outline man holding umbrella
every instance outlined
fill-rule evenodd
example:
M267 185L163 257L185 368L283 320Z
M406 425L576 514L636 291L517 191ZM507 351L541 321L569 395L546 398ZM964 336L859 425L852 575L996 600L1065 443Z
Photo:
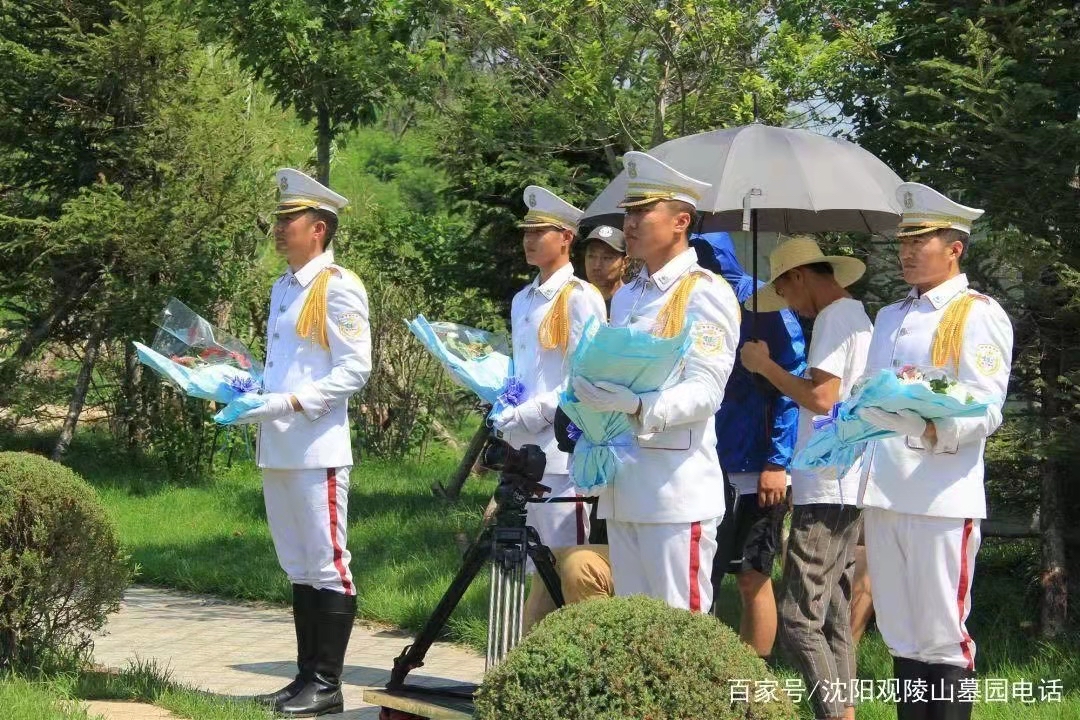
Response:
M871 407L860 412L861 419L898 434L869 444L864 454L860 502L865 509L867 553L879 629L894 658L894 668L902 689L922 680L929 691L922 697L903 696L897 708L900 720L967 720L973 707L957 694L974 676L975 645L967 631L975 557L980 544L980 519L986 517L983 454L987 437L1000 425L1011 365L1013 331L1008 316L994 300L971 289L959 266L973 222L984 211L960 205L925 185L904 182L896 191L904 210L898 234L903 278L913 287L905 299L879 311L869 353L868 370L897 369L908 365L940 367L951 373L973 393L992 401L983 416L928 421L910 412L890 413Z
M627 210L623 228L629 256L645 261L641 272L613 296L611 325L641 329L663 337L678 336L689 322L693 341L678 377L664 389L639 395L622 386L573 378L573 388L579 401L597 410L628 413L635 428L635 461L619 467L613 482L600 491L598 516L608 520L609 545L616 595L643 594L664 600L671 606L697 611L708 610L712 597L711 573L717 526L725 511L724 480L716 455L714 415L719 408L734 359L739 330L739 307L730 286L698 265L696 253L689 245L689 234L701 196L710 186L685 175L645 153L628 152L624 159L628 181L621 206Z
M806 681L817 718L854 718L849 684L855 677L854 647L851 641L849 610L860 514L855 504L859 470L854 469L839 477L835 469L813 472L794 470L792 474L793 507L791 529L780 594L780 638ZM866 266L854 257L825 256L812 238L792 238L775 249L770 257L771 282L757 291L758 309L768 311L791 307L797 314L814 320L805 376L793 375L772 359L767 344L755 340L744 344L740 358L747 369L760 374L780 391L800 404L797 450L806 446L812 432L812 417L829 413L834 404L847 398L853 385L863 375L872 327L861 302L852 298L845 288L861 278Z
M777 392L736 360L720 410L716 415L717 453L731 486L730 501L718 538L718 550L712 578L715 595L726 572L735 573L742 605L740 637L763 658L772 654L777 626L777 612L771 577L774 561L780 556L782 527L787 510L790 462L794 451L799 411L794 400ZM755 338L765 341L775 362L792 374L801 375L805 368L805 344L802 328L790 308L777 312L743 314L740 342ZM730 235L725 232L696 233L691 242L702 266L722 276L731 286L740 302L748 301L759 283L739 263Z

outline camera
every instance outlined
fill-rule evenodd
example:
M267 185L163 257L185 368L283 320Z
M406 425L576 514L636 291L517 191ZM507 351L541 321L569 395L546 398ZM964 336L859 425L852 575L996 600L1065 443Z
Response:
M540 485L546 465L546 455L537 445L525 445L516 450L499 438L490 437L480 453L480 466L500 472L501 478L511 480L522 485Z
M519 449L515 449L495 436L489 438L480 455L480 465L499 472L499 483L493 495L497 505L496 520L506 527L524 527L526 520L526 506L530 499L542 497L551 491L542 481L546 463L546 455L538 446L526 444Z

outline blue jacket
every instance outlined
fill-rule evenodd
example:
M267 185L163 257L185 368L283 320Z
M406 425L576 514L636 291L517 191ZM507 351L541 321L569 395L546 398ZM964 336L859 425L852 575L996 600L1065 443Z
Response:
M721 466L729 473L761 471L768 462L787 468L793 455L798 421L798 406L791 398L777 395L763 378L756 379L742 364L737 355L720 410L716 414L717 450ZM787 371L801 376L806 367L806 346L801 326L791 309L778 312L758 313L752 333L768 344L771 357ZM691 244L697 252L700 265L722 276L730 283L741 305L753 294L754 280L739 263L730 237L726 231L692 235ZM751 335L752 313L744 309L740 331L739 348ZM768 412L770 432L766 433L766 413Z

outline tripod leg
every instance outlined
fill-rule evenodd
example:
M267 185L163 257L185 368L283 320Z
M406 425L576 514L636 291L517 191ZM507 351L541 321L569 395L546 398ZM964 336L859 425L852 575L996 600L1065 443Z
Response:
M525 601L525 588L526 580L525 563L521 563L516 570L517 574L517 595L515 603L517 614L515 628L515 645L521 641L523 633L524 607Z
M492 563L490 567L489 599L488 604L489 615L488 620L488 629L486 651L485 670L490 669L495 663L495 654L492 650L496 647L497 639L497 598L496 598L498 578L498 569L495 563Z
M529 557L533 560L537 573L544 584L556 608L561 608L565 603L561 588L561 581L555 569L555 562L554 555L548 547L544 545L535 529L527 527L528 537L527 552Z
M426 654L444 627L447 620L482 567L484 562L491 557L493 536L492 528L486 528L467 551L460 569L428 620L411 645L407 646L395 660L390 680L386 687L392 690L401 688L407 675L411 670L422 666Z

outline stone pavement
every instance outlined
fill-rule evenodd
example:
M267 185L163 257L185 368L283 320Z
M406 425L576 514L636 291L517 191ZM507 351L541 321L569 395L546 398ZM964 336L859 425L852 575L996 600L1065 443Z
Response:
M242 696L272 691L287 683L295 675L295 638L290 609L243 603L163 589L136 586L127 591L120 612L110 617L102 636L95 640L94 661L108 667L123 668L136 657L143 661L153 660L170 672L171 680L222 695ZM410 641L410 636L402 632L357 624L352 634L343 675L346 712L332 717L336 720L376 720L379 709L361 703L363 686L382 687L388 679L393 660ZM449 684L453 682L479 682L484 670L483 656L457 646L440 643L431 648L424 667L409 674L411 684Z
M83 704L91 718L98 716L110 720L178 720L176 716L164 709L140 703L109 701L88 701Z

